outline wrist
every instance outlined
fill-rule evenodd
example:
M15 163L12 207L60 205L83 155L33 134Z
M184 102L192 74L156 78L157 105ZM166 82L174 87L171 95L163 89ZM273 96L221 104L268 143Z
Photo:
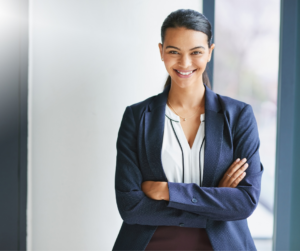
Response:
M160 183L162 184L161 200L164 200L169 201L169 193L168 184L169 183L165 182Z

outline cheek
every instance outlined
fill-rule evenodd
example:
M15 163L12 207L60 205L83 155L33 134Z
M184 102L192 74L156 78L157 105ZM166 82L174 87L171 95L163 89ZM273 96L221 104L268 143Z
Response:
M166 66L166 68L170 67L170 66L175 64L176 63L176 59L173 58L168 56L165 56L164 58L164 62Z
M175 58L165 57L164 60L164 62L166 69L169 73L170 74L172 74L174 65L176 65L176 60L173 59Z
M207 63L207 59L204 57L200 57L202 58L198 58L193 61L194 65L200 68L205 68Z

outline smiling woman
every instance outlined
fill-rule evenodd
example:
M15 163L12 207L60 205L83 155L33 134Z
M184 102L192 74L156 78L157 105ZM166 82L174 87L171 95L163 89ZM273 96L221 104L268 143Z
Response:
M115 178L115 187L117 204L123 223L112 250L256 250L246 220L256 208L260 193L260 182L263 169L259 155L259 140L256 123L251 106L243 102L214 93L210 88L209 80L206 73L206 67L211 58L213 49L211 25L205 16L193 10L176 10L166 18L161 29L162 43L159 43L159 51L169 76L162 93L126 107L118 134L117 145L117 158Z
M180 83L183 88L188 83L184 82L180 82L180 79L193 77L193 81L201 82L203 77L207 63L210 61L211 55L215 45L214 44L208 48L207 37L206 33L200 32L195 32L194 30L190 30L184 27L180 27L176 28L170 28L166 30L164 45L160 43L159 47L162 59L165 63L166 68L169 73L169 78ZM179 78L174 78L176 74ZM170 45L175 43L177 46ZM189 83L192 81L189 78ZM188 40L183 38L189 38ZM197 43L198 45L194 47Z
M162 59L166 63L166 67L175 61L184 60L186 59L184 57L186 53L186 58L194 61L195 65L199 65L199 69L204 69L197 72L202 76L202 80L205 85L211 88L210 82L206 70L206 65L210 60L215 44L212 44L212 36L211 26L208 20L200 13L196 14L196 10L188 13L186 12L180 16L174 12L168 16L164 22L161 29L161 35L162 43L159 44L159 47ZM178 73L178 77L183 77L197 70L198 69L184 70L174 69L175 73ZM175 36L179 41L171 41L184 47L177 47L171 44L168 40L174 38L175 33L181 36ZM165 86L171 83L171 75L169 75ZM168 54L174 54L173 57L168 57ZM191 40L186 41L187 36ZM197 43L195 47L193 47L193 43ZM171 63L169 59L173 59ZM185 66L180 63L183 68Z

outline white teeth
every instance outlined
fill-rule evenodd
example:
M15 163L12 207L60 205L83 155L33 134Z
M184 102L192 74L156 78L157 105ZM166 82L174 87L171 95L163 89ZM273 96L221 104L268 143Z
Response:
M178 72L182 75L190 75L193 71L188 72L184 72L176 71Z

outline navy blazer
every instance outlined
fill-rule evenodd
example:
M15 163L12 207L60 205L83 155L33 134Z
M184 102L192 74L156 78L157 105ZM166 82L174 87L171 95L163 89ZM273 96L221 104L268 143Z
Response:
M201 187L194 183L183 183L168 182L161 161L161 154L165 116L165 108L170 87L169 85L163 92L138 103L126 107L118 133L115 181L115 189L117 206L123 221L122 225L112 250L144 250L158 226L173 226L205 228L209 237L214 250L256 250L255 246L248 227L246 218L252 214L258 203L260 192L263 167L260 161L259 152L260 142L256 122L252 108L249 104L224 96L215 93L205 86L205 132L206 140L204 158L204 167L203 186ZM246 175L236 188L217 187L219 182L226 171L237 158L247 158L248 167L246 171ZM141 182L148 181L164 181L168 183L170 200L153 200L146 196L141 189Z

